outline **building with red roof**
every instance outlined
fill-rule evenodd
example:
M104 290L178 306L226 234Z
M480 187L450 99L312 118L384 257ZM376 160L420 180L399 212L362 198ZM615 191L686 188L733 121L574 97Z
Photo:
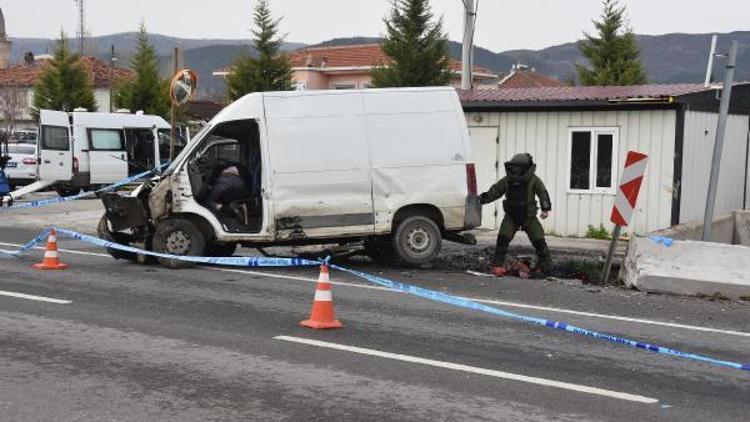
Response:
M0 89L16 89L22 91L24 100L23 109L19 117L19 121L29 123L32 118L30 113L34 87L39 77L49 64L51 57L47 55L38 57L34 57L31 53L27 53L23 60L4 69L0 69ZM94 57L84 56L82 60L94 90L94 94L98 110L89 111L109 111L111 89L115 81L134 78L134 72L128 69L114 68L104 61Z
M298 89L309 90L340 89L362 89L371 87L373 69L386 65L391 61L379 44L365 44L363 45L354 45L304 48L293 52L289 54L292 63L294 74L294 79ZM487 69L475 65L474 70L474 86L493 86L499 76ZM459 88L461 76L461 62L452 59L450 64L454 77L454 85ZM231 67L214 71L214 76L225 76L231 72Z

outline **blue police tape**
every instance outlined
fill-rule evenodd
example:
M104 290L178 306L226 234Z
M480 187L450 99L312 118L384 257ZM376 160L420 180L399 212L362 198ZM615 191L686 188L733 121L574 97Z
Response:
M51 229L47 229L39 235L24 245L16 251L8 251L0 250L1 256L17 257L26 252L45 241L49 235Z
M397 282L335 265L330 265L331 268L351 274L375 284L397 291L431 300L469 309L476 310L507 318L535 325L558 329L572 333L607 341L626 346L658 353L735 369L750 371L750 364L743 364L680 351L612 335L597 332L565 323L513 313L489 306L467 299L446 294L412 285Z
M17 209L23 209L36 208L66 202L77 200L90 197L94 197L101 193L109 192L136 181L149 176L155 173L155 170L152 170L140 173L121 180L113 184L91 192L84 192L76 195L39 200L22 203L6 208L10 210ZM159 168L163 168L166 164ZM0 207L0 211L4 208Z
M668 237L652 236L648 238L658 244L662 244L666 247L670 247L674 244L674 239Z
M96 237L57 227L52 227L60 234L94 245L121 251L160 258L171 259L199 264L203 264L240 267L283 267L306 266L319 266L321 262L307 260L299 258L244 257L208 257L186 256L179 256L149 251L133 247L127 246L104 240Z
M179 256L152 252L111 242L62 228L52 227L60 234L91 244L127 252L200 264L242 267L284 267L328 265L334 269L345 272L386 288L454 306L475 310L530 324L558 329L571 333L598 339L630 347L667 355L729 368L750 371L750 364L743 364L685 352L582 328L565 323L541 318L527 316L506 311L463 298L412 285L397 282L332 264L328 264L328 260L312 261L299 258L235 257L201 257ZM8 254L17 257L42 242L49 233L48 229L17 251Z

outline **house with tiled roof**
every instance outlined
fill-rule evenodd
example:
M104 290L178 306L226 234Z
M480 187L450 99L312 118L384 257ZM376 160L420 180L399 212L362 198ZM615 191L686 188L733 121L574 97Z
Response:
M500 80L497 85L497 88L528 88L551 87L557 87L568 86L568 84L549 76L537 72L536 69L522 64L517 64L512 66L511 71L507 74L501 75Z
M503 163L516 153L529 152L534 156L538 174L545 182L553 201L553 215L543 222L546 231L568 236L585 236L589 226L613 228L610 217L621 174L629 150L648 154L649 160L630 232L643 234L675 225L703 219L718 119L720 87L706 87L702 84L672 84L667 85L611 86L573 86L506 88L487 90L459 91L470 129L480 189L487 189L504 174ZM719 216L750 206L750 83L740 83L734 86L723 152L715 215ZM492 204L485 207L483 226L496 229L503 216L502 204Z
M302 90L349 89L363 89L371 87L373 69L386 65L391 61L379 44L303 48L290 54L296 86ZM487 69L476 66L474 70L474 86L494 86L493 82L497 81L498 75ZM459 88L461 76L461 62L451 59L450 66L454 76L454 85ZM231 67L215 71L213 75L223 77L231 73Z
M39 77L50 62L51 56L35 57L28 52L23 60L6 68L0 70L0 89L9 88L21 90L25 100L24 109L19 118L20 123L32 123L31 108L34 87ZM134 73L130 70L117 68L111 68L109 64L97 58L87 56L82 58L83 63L93 87L97 110L89 111L109 111L111 89L115 81L125 79L130 79L134 77Z

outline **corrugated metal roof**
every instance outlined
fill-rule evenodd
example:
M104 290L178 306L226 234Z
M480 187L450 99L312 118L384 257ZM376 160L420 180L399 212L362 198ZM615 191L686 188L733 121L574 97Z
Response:
M667 97L674 97L711 90L702 84L665 84L661 85L604 86L543 87L527 88L511 88L465 91L458 91L463 103L505 103L528 102L567 102L606 101L636 99L655 99Z

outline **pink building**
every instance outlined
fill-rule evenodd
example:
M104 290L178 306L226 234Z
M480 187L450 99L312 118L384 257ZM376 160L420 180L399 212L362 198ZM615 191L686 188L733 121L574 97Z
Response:
M358 89L370 88L372 79L371 73L374 68L388 64L390 60L378 44L304 48L290 53L294 74L294 80L299 90ZM474 87L481 87L494 86L497 82L499 76L482 67L474 67ZM451 65L454 75L454 86L459 87L461 76L461 63L451 59ZM225 76L231 71L230 67L213 72L215 76Z

